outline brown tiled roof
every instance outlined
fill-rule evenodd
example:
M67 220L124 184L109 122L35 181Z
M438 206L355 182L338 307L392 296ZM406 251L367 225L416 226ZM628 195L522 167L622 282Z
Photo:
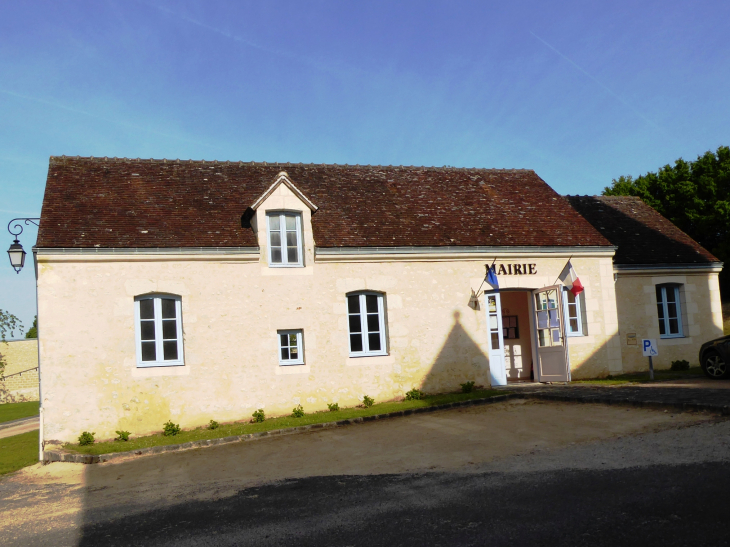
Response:
M639 198L630 196L566 196L566 200L589 222L612 243L618 247L614 259L614 264L629 265L682 264L699 264L720 261L676 226Z
M406 167L318 165L57 157L51 157L38 239L38 247L152 248L157 247L254 247L258 244L252 230L241 228L241 215L274 181L278 173L284 169L293 183L319 208L312 218L315 243L318 247L391 246L607 246L611 244L531 170L506 170Z

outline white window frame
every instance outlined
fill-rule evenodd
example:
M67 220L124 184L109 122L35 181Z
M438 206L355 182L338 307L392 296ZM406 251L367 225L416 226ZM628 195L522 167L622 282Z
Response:
M568 300L568 294L569 290L564 289L563 301L564 303L564 314L566 330L566 336L573 337L584 336L583 321L582 300L585 293L582 292L575 296L575 304L570 304ZM573 331L571 325L571 319L577 319L578 330ZM571 307L574 307L576 313L574 317L570 315Z
M354 357L380 356L388 354L387 349L386 323L385 316L385 299L383 293L371 291L359 291L346 294L347 323L349 356ZM368 295L377 297L380 340L381 350L369 350L369 343L367 327L367 321L366 298ZM363 351L353 351L351 345L350 316L355 314L350 314L348 297L358 296L360 310L359 314L361 331L360 331L363 347ZM365 332L365 336L361 335Z
M303 329L290 329L288 330L277 330L277 342L279 362L280 366L300 365L304 364ZM283 359L281 353L282 348L281 337L283 335L288 336L292 334L296 334L297 349L298 359ZM289 349L291 346L287 346Z
M684 337L682 317L681 297L680 284L667 283L669 284L659 284L655 286L661 294L661 300L657 299L657 315L658 313L658 307L662 305L663 313L663 319L656 315L660 324L660 339L679 338ZM678 333L669 333L670 320L668 310L667 291L674 291L676 305ZM665 334L661 334L661 322L664 321Z
M304 267L302 225L302 216L301 212L289 211L266 211L266 232L268 252L268 261L269 267ZM286 241L286 226L285 219L287 216L295 218L296 227L298 258L297 262L289 262L288 257ZM272 258L272 254L270 218L274 216L278 216L280 220L280 234L282 261L281 263L273 263Z
M184 366L183 337L182 318L181 297L176 295L166 294L149 294L135 297L135 332L137 367L140 368L157 367L178 366ZM142 361L142 354L141 324L140 307L140 302L143 300L153 300L155 331L155 347L157 360L153 361ZM175 301L176 325L177 359L171 360L165 360L164 355L162 319L162 307L161 303L162 299L170 299Z

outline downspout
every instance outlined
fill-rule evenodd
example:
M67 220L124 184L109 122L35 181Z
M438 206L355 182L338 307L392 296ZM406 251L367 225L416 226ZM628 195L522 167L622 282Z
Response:
M34 266L36 295L37 345L38 370L39 386L39 461L44 462L44 414L43 401L42 378L41 358L40 347L40 322L38 310L38 272L37 249L35 245L32 249L34 262Z

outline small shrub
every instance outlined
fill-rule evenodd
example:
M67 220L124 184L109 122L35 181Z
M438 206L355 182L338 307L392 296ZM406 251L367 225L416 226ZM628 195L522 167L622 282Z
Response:
M163 436L174 436L178 435L181 431L179 424L175 424L170 420L164 424L163 429Z
M363 398L363 406L366 408L373 406L374 402L375 402L373 398L369 397L368 395L364 395Z
M339 411L339 405L336 401L335 403L329 403L327 404L329 411L333 412L338 411Z
M292 417L296 418L300 418L304 416L306 414L305 413L302 406L300 405L296 405L298 406L294 408L292 412Z
M263 409L258 409L252 414L253 418L252 422L259 423L264 421L265 419L265 413Z
M95 432L84 431L78 438L80 446L92 445L95 441L94 436Z
M130 432L121 430L123 431L116 431L117 436L114 441L121 441L126 442L129 440Z
M470 393L472 392L475 385L475 381L468 381L468 382L461 384L460 384L462 392L463 393Z
M218 428L219 427L219 423L216 421L211 419L208 425L208 429L213 430Z
M406 391L405 400L421 400L424 395L422 391L416 388L414 388L407 392Z
M690 363L686 360L676 360L671 363L671 369L669 370L676 371L681 371L688 370L690 367Z

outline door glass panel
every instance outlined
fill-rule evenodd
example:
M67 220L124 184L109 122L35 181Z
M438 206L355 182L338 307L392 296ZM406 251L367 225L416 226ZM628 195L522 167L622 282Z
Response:
M555 309L549 311L550 325L551 328L559 328L560 326L560 322L558 313L559 312Z
M550 346L550 341L546 334L548 332L545 330L538 330L538 342L540 347Z
M548 328L548 312L546 311L540 311L537 313L538 323L538 329L543 329Z
M494 296L488 296L488 306L489 312L497 312L496 299Z
M490 315L489 318L489 326L490 330L494 330L498 329L498 318L494 315Z
M553 345L560 345L560 333L559 329L553 329L551 330L552 334L552 339Z
M500 347L500 343L499 334L496 332L492 332L491 335L491 348L493 349L497 349Z

